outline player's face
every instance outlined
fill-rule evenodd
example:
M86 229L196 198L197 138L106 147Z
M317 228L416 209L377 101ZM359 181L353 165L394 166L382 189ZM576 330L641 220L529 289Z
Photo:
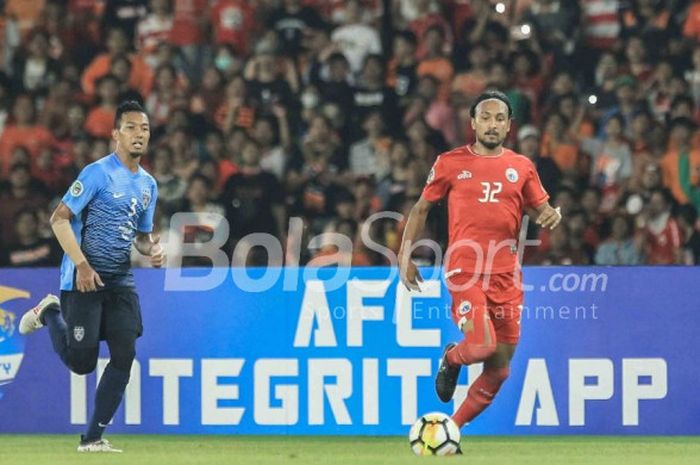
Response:
M490 99L482 102L476 107L475 116L471 121L472 128L475 132L477 140L484 146L489 149L493 149L502 145L510 128L510 119L508 115L508 109L505 103L496 99Z
M139 157L146 153L150 136L150 127L148 118L145 113L137 112L129 112L122 114L119 129L113 130L113 137L117 144L124 149L134 158Z

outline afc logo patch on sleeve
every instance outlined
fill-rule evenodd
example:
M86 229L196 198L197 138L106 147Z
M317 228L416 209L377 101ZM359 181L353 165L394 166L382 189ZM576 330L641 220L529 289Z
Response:
M151 198L151 194L150 189L143 189L142 192L142 204L144 209L148 208L149 203L150 205Z
M426 183L426 184L430 184L435 178L435 169L436 168L432 167L427 178Z
M459 304L458 309L458 314L461 315L465 315L471 311L472 307L471 301L465 300Z
M83 193L84 189L83 184L78 180L76 180L71 186L69 190L70 194L74 197L78 197Z

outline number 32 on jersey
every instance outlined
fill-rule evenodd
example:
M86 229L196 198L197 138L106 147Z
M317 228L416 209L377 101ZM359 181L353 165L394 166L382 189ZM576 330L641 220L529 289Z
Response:
M502 190L503 186L502 182L481 182L483 189L483 197L476 199L482 203L496 203L500 201L496 197Z

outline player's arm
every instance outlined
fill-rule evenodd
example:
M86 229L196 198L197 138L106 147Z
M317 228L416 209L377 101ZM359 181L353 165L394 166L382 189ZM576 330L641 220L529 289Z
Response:
M399 263L400 277L403 284L410 290L421 290L417 282L422 282L422 278L415 264L411 258L412 246L418 237L422 235L424 229L428 214L434 204L421 196L411 210L405 228L399 252Z
M165 261L165 255L163 247L160 244L160 236L156 234L141 232L140 231L135 234L134 245L138 252L146 256L150 256L150 261L152 266L157 268L162 267Z
M527 210L529 215L536 218L536 224L544 228L553 229L560 223L562 216L559 207L553 208L548 201L549 196L543 186L533 163L528 160L528 170L527 179L524 185L523 193Z
M165 262L165 252L160 243L160 236L157 234L152 234L154 222L155 209L158 196L157 184L153 181L150 198L148 205L138 221L136 234L134 240L134 245L138 252L145 256L149 256L151 265L157 268L162 267Z
M51 215L50 222L52 230L60 245L64 251L75 265L77 270L76 285L78 291L83 292L91 292L104 285L98 274L92 269L83 253L71 226L70 221L73 215L71 211L65 203L61 202Z

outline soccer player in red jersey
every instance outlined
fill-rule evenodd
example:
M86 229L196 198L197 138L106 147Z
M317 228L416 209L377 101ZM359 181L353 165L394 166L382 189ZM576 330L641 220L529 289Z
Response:
M528 158L503 147L503 143L510 128L512 109L507 97L502 92L486 91L476 99L471 109L471 124L476 136L476 142L441 154L434 163L421 197L412 209L406 226L399 255L400 278L409 290L420 290L418 283L423 280L411 258L412 246L424 228L428 212L435 203L447 197L450 244L445 255L445 275L452 299L452 317L464 335L462 342L447 344L436 378L436 389L440 399L446 403L453 398L461 366L484 362L484 371L471 386L466 399L453 416L454 421L461 427L487 408L508 376L510 363L520 336L520 317L523 300L520 268L517 255L517 240L524 211L530 211L540 226L552 229L561 222L561 214L548 203L549 196L542 186L534 165Z

